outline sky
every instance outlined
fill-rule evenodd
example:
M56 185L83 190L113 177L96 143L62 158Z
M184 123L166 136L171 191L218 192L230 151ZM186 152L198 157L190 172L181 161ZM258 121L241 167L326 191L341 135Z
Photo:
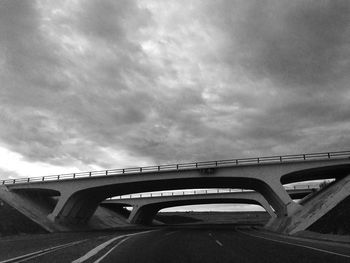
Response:
M300 153L349 150L350 132L350 73L350 0L294 0L189 0L183 1L81 0L41 1L0 0L0 179L39 176L62 173L172 163Z

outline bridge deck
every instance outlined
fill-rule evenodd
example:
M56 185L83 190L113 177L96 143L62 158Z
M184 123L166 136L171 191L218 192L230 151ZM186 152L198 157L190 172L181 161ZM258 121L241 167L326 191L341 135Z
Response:
M186 163L174 164L169 164L154 166L139 167L94 171L74 173L53 175L41 177L32 177L2 180L1 179L0 184L5 185L29 183L34 182L53 181L69 179L75 179L109 175L134 174L151 173L149 172L158 173L172 171L178 171L198 169L211 169L222 167L229 167L246 165L251 165L274 164L279 163L302 162L319 160L342 159L350 158L350 151L339 151L337 152L313 153L305 154L287 155L249 158L245 158L222 160Z

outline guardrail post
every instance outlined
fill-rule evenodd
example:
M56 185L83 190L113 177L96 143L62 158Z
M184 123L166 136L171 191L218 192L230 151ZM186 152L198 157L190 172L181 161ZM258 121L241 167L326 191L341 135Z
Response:
M107 169L105 173L106 173L107 176L108 174L108 170Z
M60 175L57 175L57 180L61 179L60 178Z
M235 160L236 164L237 166L238 164L238 159Z
M123 175L125 173L125 169L123 169L122 171Z
M76 176L75 172L74 174L73 172L73 178L77 177Z
M306 160L306 156L307 155L303 154L303 159Z
M160 171L160 166L158 166L158 171Z
M215 166L218 166L218 161L215 161Z
M280 162L282 162L282 156L280 156Z
M27 178L27 182L31 181L30 180L30 178Z
M196 163L196 168L198 168L198 163Z
M258 157L257 159L257 163L260 163L260 159Z
M327 154L329 159L330 159L330 153Z
M92 176L92 172L90 170L89 175L90 178Z
M45 177L42 177L42 181L46 180L45 179Z
M179 165L177 163L176 167L177 171L179 169Z
M140 172L142 172L142 167L140 167Z
M15 184L16 180L17 179L13 179L13 184Z

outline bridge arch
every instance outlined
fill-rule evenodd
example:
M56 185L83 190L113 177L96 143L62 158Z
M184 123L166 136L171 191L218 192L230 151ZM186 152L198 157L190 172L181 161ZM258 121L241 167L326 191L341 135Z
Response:
M105 186L86 189L76 192L69 196L67 200L62 200L63 207L59 207L59 202L55 208L56 212L59 208L59 212L56 216L56 220L61 220L64 222L76 224L79 223L86 223L93 214L100 203L104 200L110 197L130 194L142 192L165 191L170 190L191 189L210 188L233 188L253 190L261 194L273 208L276 211L277 215L281 215L285 214L285 208L284 204L279 197L269 185L263 181L255 178L233 177L200 177L198 178L162 179L155 181L146 181L112 185Z
M336 179L340 179L350 174L350 164L342 164L340 165L331 165L325 166L306 169L299 170L288 173L282 175L280 180L283 185L286 184L295 183L305 181L318 180L331 179L335 178Z
M251 204L258 205L265 209L272 217L276 216L266 200L251 199L247 198L248 199L236 198L224 198L220 199L214 198L213 199L207 198L209 199L187 200L175 200L164 202L149 204L144 205L139 207L135 207L130 214L129 219L130 223L137 224L147 225L151 224L154 218L159 211L165 208L180 206L190 205L219 204Z

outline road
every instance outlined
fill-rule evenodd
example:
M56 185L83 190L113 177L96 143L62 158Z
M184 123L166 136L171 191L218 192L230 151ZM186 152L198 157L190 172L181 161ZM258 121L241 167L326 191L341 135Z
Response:
M14 240L0 240L1 250L0 263L19 262L30 262L34 263L47 262L100 263L127 263L139 263L148 262L152 263L199 262L203 263L228 262L328 262L350 262L350 246L337 244L329 242L309 241L301 239L289 238L246 228L237 228L233 226L217 227L211 226L192 228L166 228L147 230L140 232L122 232L115 233L107 232L62 234L46 235L39 235L33 239L25 238Z

